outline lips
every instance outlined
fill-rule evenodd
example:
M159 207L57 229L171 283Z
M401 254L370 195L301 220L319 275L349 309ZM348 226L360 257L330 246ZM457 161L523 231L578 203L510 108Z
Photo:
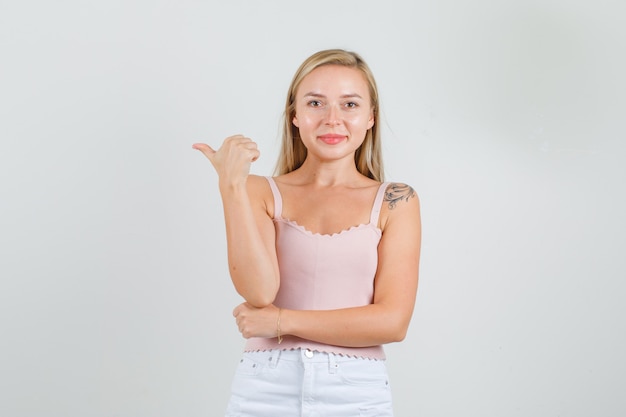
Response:
M324 135L318 136L319 141L320 140L326 144L330 145L334 145L339 143L346 139L346 135L332 134L326 134Z

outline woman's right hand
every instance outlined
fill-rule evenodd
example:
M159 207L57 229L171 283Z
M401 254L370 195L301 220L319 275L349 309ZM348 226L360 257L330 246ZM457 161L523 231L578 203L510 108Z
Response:
M250 165L259 158L260 154L256 143L249 138L242 135L234 135L225 139L221 147L216 151L208 145L203 143L196 143L191 147L202 152L212 164L216 171L219 177L220 183L226 185L232 185L244 183L250 171Z

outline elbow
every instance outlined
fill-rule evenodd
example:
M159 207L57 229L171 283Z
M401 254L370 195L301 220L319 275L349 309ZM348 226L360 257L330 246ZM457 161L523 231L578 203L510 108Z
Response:
M249 284L251 283L244 283L236 284L235 288L238 294L245 299L246 302L253 307L258 308L264 308L274 303L279 288L278 279L276 279L275 282L267 281L261 285L257 283Z
M250 297L244 297L247 303L253 307L258 308L264 308L272 304L273 304L275 297L270 297L268 296L264 297L260 295L256 295L258 296Z
M397 329L389 334L389 342L391 343L402 342L406 338L407 332L407 328L405 327Z
M242 291L238 293L244 298L247 303L253 307L258 308L263 308L268 306L274 303L277 293L277 289L276 291L267 289L269 290L263 291L256 291L252 293L250 292L246 293Z
M410 322L403 318L392 321L393 324L387 328L387 339L389 343L402 342L406 338L408 331L409 323Z

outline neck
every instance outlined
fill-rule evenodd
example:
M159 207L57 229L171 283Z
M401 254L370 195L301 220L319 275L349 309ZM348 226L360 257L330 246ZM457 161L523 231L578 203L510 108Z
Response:
M298 178L303 183L307 183L322 187L353 185L357 182L362 181L365 177L359 173L353 159L345 159L326 162L322 161L317 161L311 158L307 158L299 169L293 172L294 176Z

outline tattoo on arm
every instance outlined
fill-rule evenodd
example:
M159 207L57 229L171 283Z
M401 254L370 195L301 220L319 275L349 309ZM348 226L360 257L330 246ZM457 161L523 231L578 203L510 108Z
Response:
M413 188L408 185L399 183L391 183L385 191L384 201L388 202L388 206L391 210L395 208L398 202L404 200L408 202L410 198L415 197L416 194Z

